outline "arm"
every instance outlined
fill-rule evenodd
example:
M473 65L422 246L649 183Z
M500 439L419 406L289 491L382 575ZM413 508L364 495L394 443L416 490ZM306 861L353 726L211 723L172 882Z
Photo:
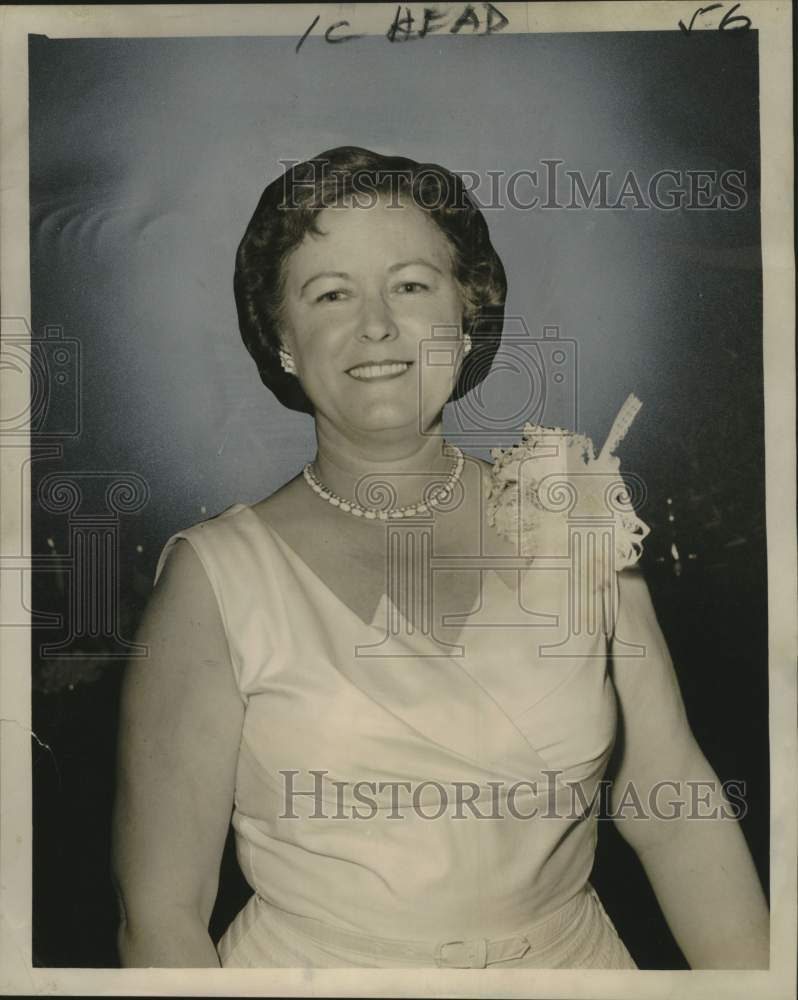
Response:
M201 563L189 544L179 540L168 558L139 628L137 640L148 645L148 656L129 661L121 701L117 793L113 821L113 869L122 915L118 941L122 966L210 967L220 964L207 928L217 891L220 862L232 810L236 766L244 709L235 684L228 647L216 600Z
M643 644L647 651L643 658L614 657L613 672L622 721L622 750L619 768L613 782L611 804L614 818L630 782L651 818L642 819L634 807L615 819L619 831L636 852L648 876L674 937L692 968L767 968L769 964L769 924L765 899L742 832L733 815L716 776L696 742L689 727L672 662L641 572L636 570L619 573L620 601L616 635L623 641ZM660 813L681 812L680 818L666 819L651 815L650 802L658 803ZM690 813L713 816L716 809L718 818L690 818Z

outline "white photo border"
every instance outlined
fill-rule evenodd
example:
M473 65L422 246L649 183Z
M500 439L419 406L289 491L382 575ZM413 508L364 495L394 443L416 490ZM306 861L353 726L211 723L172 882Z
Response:
M767 528L769 640L771 831L771 969L740 971L478 970L289 970L50 969L31 966L31 738L29 630L21 626L0 628L0 993L64 995L441 996L698 998L795 996L798 740L796 736L796 509L793 200L792 42L790 4L784 0L750 0L742 5L759 33ZM28 33L59 37L156 37L272 35L300 36L321 8L310 4L112 6L108 5L2 7L0 151L0 245L2 317L30 317L28 181ZM700 3L669 2L498 3L509 22L506 32L579 32L678 30L679 18L689 22ZM30 450L22 440L0 447L2 502L0 510L3 568L18 568L24 607L30 607L30 573L23 570L30 548ZM358 32L383 35L392 4L325 4L324 17L357 18ZM28 407L26 379L6 383L0 401L0 421ZM10 593L6 571L0 593L0 623L21 597ZM699 20L692 30L712 30L724 10ZM406 5L423 14L423 3Z

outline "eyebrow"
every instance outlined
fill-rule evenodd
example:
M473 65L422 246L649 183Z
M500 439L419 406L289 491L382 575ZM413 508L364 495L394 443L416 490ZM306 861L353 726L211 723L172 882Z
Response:
M399 262L390 266L387 273L394 273L406 267L413 265L423 265L443 276L442 270L429 261L423 258L414 258L408 260ZM322 278L336 278L349 280L351 276L347 272L329 271L324 271L313 275L304 282L300 289L300 294L303 294L307 287L313 282Z
M433 270L442 276L443 274L442 270L429 261L423 258L415 258L397 263L388 268L389 273L393 273L408 266L415 265L423 265Z
M300 294L304 293L305 289L313 282L321 278L329 277L345 279L349 279L350 275L345 272L324 271L316 274L307 279L300 288Z

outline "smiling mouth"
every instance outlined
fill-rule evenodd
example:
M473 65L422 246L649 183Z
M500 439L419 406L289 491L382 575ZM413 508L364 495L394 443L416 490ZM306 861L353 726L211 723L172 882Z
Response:
M401 376L413 366L411 362L393 362L374 364L366 364L356 366L347 370L347 374L360 381L368 382L395 378Z

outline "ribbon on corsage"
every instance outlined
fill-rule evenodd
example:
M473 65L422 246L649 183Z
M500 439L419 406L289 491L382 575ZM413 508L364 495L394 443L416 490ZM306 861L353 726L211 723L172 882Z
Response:
M549 428L529 423L524 425L520 442L512 447L491 449L494 462L487 488L487 511L489 523L504 537L516 543L518 552L531 560L537 557L569 558L575 563L577 550L580 576L591 582L591 589L608 589L617 572L636 564L642 553L642 542L651 530L634 512L644 494L642 481L636 476L621 477L619 459L614 453L643 404L631 393L616 416L606 442L597 455L591 438L563 428ZM615 608L610 616L614 624Z

